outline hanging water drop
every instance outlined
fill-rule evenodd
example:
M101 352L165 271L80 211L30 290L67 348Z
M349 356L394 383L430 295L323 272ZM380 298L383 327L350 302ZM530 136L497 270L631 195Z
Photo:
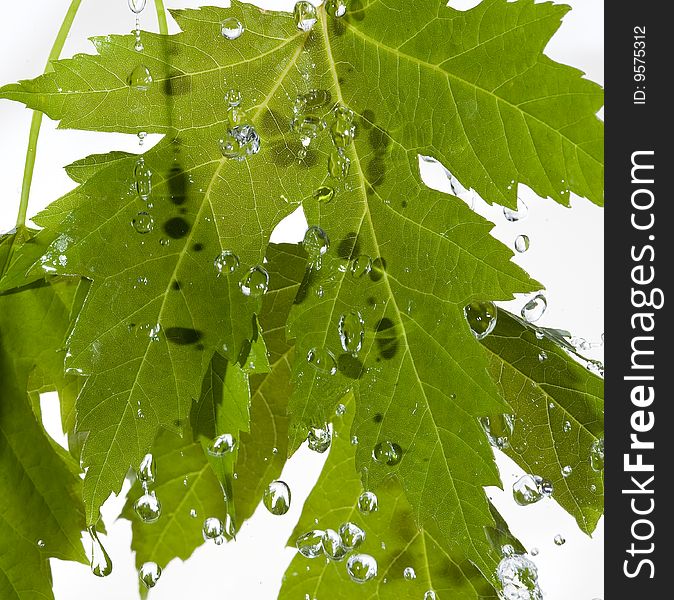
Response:
M338 562L344 559L348 551L346 547L343 544L340 534L332 529L325 529L322 539L322 545L325 555L332 561Z
M218 275L229 275L236 271L240 264L238 256L229 250L223 250L214 260L214 266Z
M368 256L364 255L360 255L352 260L350 267L350 271L353 277L360 278L370 273L372 266L372 259Z
M375 446L372 455L375 461L382 465L393 466L399 464L402 458L402 449L398 444L388 441L382 441Z
M218 436L209 443L207 450L210 455L216 457L221 457L233 451L236 445L236 441L231 433L225 433Z
M524 320L530 323L533 323L539 320L545 312L547 308L547 300L543 294L537 294L536 296L527 302L521 310L521 315Z
M330 202L333 198L335 194L334 189L328 186L321 186L315 190L313 196L318 202L326 204Z
M538 572L535 564L523 555L517 554L504 557L500 562L497 568L497 577L499 581L501 589L499 591L504 600L543 600L543 596L538 583Z
M112 571L113 566L109 556L100 541L96 530L94 526L91 526L87 528L91 539L92 545L90 564L92 573L99 577L107 577Z
M330 176L336 179L341 180L345 179L348 176L350 168L350 159L345 154L343 148L334 148L330 154L328 160L328 172Z
M414 568L410 566L407 566L403 571L403 578L408 581L411 581L416 579L416 573Z
M378 511L378 499L375 493L370 491L365 491L359 496L357 504L359 511L363 514L370 514Z
M604 458L605 454L604 449L604 439L603 437L593 441L590 452L590 461L591 467L594 471L601 472L604 468Z
M144 562L139 571L139 578L144 585L149 589L154 587L160 578L162 573L161 567L156 562Z
M490 445L501 450L507 449L510 445L510 439L514 430L514 415L506 414L489 417L481 417L480 421L489 441Z
M515 222L521 220L525 218L528 212L528 207L522 200L518 198L517 201L517 210L513 211L511 208L503 207L503 212L505 217L507 221L511 222Z
M291 497L291 492L289 487L284 481L272 481L264 492L263 501L264 505L271 514L279 516L287 513L290 507Z
M259 265L250 269L244 278L240 283L240 289L244 295L254 298L258 298L262 296L268 291L269 281L269 275L265 268Z
M221 33L224 38L228 40L233 40L238 39L242 35L244 31L244 27L242 23L235 17L229 17L221 22Z
M366 535L364 531L359 526L352 522L345 522L339 527L339 532L343 545L349 550L357 548L364 542Z
M228 129L224 137L218 141L222 155L226 158L241 161L248 157L258 153L260 148L260 138L254 126L245 124L247 125L237 125Z
M530 243L529 237L526 235L519 235L515 240L514 244L515 250L519 253L524 253L529 249Z
M320 530L312 530L298 537L296 541L296 547L302 556L312 559L320 556L323 552L322 540L323 540L324 531Z
M156 478L156 465L152 453L147 453L140 463L138 473L139 479L141 483L146 485L154 483Z
M305 233L302 244L308 255L310 263L318 270L320 267L322 256L326 254L329 248L329 239L324 230L317 226L310 226Z
M156 522L161 517L161 504L153 491L152 493L144 493L134 504L134 509L137 515L143 522L148 524Z
M147 201L151 194L152 188L152 171L146 167L143 157L140 157L135 164L134 175L135 187L138 195L142 200Z
M355 356L360 352L363 343L365 330L364 327L364 321L361 315L358 311L353 311L349 313L341 315L338 322L338 332L341 345L344 351Z
M472 302L464 307L464 316L475 338L479 340L483 339L493 331L497 323L497 310L494 302Z
M202 531L203 537L205 541L213 540L216 545L221 545L225 540L225 529L221 519L214 517L209 517L203 522Z
M512 490L515 501L521 506L526 506L538 502L545 497L549 497L553 492L553 488L552 483L539 476L527 474L516 481L513 485Z
M334 18L339 18L343 17L346 13L347 7L346 0L327 0L325 6L326 11L328 15Z
M140 234L145 234L150 233L153 229L154 224L154 220L150 214L146 212L141 211L133 218L132 223L133 228Z
M128 79L128 83L130 87L138 91L147 91L153 82L153 78L149 69L144 64L138 64L131 73Z
M128 5L130 10L135 14L140 14L144 9L146 5L146 0L128 0Z
M378 569L377 562L372 556L365 554L355 554L350 556L347 562L347 571L352 580L357 583L364 583L376 577Z
M307 438L308 447L313 451L319 453L324 453L329 449L332 441L332 435L329 427L326 425L323 427L310 427Z
M305 0L301 0L296 3L293 12L296 25L299 30L306 32L310 31L318 20L318 16L316 8L309 2Z
M307 354L307 362L318 371L323 374L334 375L337 371L337 364L333 354L328 350L324 348L311 348Z
M566 541L564 537L560 534L556 534L558 535L555 535L554 540L555 545L560 546L564 545Z

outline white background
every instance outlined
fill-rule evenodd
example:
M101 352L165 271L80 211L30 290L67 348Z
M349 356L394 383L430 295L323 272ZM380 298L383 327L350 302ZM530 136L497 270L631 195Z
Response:
M513 259L545 285L549 307L539 324L564 328L595 343L603 334L603 211L583 199L572 197L572 209L566 209L549 200L536 198L525 189L520 192L529 207L528 218L516 223L506 222L499 208L476 201L475 209L496 223L493 235L510 246L518 234L525 233L531 238L531 249ZM294 553L284 545L301 511L301 506L320 471L323 458L303 449L289 462L283 477L293 490L293 505L288 515L280 519L260 510L241 530L237 543L219 547L205 545L186 564L175 561L166 570L157 586L150 594L151 600L175 600L185 598L213 598L271 600L276 597L283 574ZM590 600L603 597L603 520L592 540L580 533L574 521L551 500L524 508L514 505L509 486L522 472L502 455L498 457L506 492L489 488L489 494L527 548L539 548L537 563L546 600ZM70 0L26 0L5 3L3 13L6 24L0 39L0 85L40 74ZM130 545L130 527L127 521L115 521L123 501L111 499L103 511L109 535L101 537L114 562L114 573L103 581L93 576L85 566L52 560L56 600L136 600L139 596ZM29 214L33 214L73 186L61 167L89 154L113 149L137 151L137 141L134 136L73 131L56 131L56 124L45 118L39 143ZM588 78L603 84L603 0L566 0L573 9L545 51L550 57L584 70ZM1 161L0 194L0 232L12 229L18 206L25 153L31 113L18 104L0 100ZM124 0L84 0L61 56L93 51L87 36L129 32L134 22ZM302 219L300 215L277 234L288 241L302 239ZM142 28L158 31L151 0L142 16ZM447 191L447 183L440 171L424 173L429 184ZM257 3L268 8L291 9L293 0L261 0ZM210 3L206 0L167 0L166 6L178 8ZM47 425L59 437L58 417L48 410ZM455 0L449 4L462 10L479 2L475 0ZM553 544L553 537L559 532L568 540L562 548ZM524 300L520 298L509 305L517 313ZM45 409L55 406L46 400Z

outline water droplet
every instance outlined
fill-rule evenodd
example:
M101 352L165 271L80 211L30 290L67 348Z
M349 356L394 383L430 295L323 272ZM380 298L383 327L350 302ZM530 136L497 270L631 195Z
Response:
M505 217L507 221L511 222L515 222L523 219L527 216L528 212L528 207L522 200L518 198L517 201L517 210L513 211L511 208L503 207L503 212Z
M514 554L515 554L515 550L513 546L510 544L505 544L501 547L501 551L504 556L510 556Z
M147 91L153 82L153 78L149 69L144 64L139 64L134 69L129 76L128 81L129 86L138 91Z
M563 431L564 433L568 433L571 429L571 424L568 420L564 422L563 427Z
M494 302L474 302L464 306L464 316L474 336L479 340L483 339L493 331L497 323L497 310Z
M563 476L563 477L567 478L568 477L572 474L573 468L569 465L567 465L562 468L561 472Z
M424 595L423 600L437 600L437 596L433 590L427 590Z
M480 419L482 425L491 446L498 448L502 450L507 449L510 445L510 439L514 430L514 415L506 414L489 417L484 417Z
M221 457L233 451L236 445L236 441L231 433L225 433L218 436L209 443L207 450L210 455L216 457Z
M541 351L538 355L538 358L539 362L544 362L548 357L547 353L545 351Z
M513 496L516 502L521 506L525 506L533 504L539 501L545 497L549 497L553 492L553 488L552 483L539 476L535 475L526 474L516 481L513 485Z
M141 234L145 234L150 233L153 229L154 223L154 219L149 213L141 211L134 217L132 221L132 225L137 232Z
M538 572L535 564L523 555L516 554L504 557L500 562L497 568L497 577L500 583L501 589L499 591L503 600L543 600L543 596L538 584Z
M323 427L310 427L307 438L308 446L310 450L320 453L326 452L330 447L332 440L331 431L327 425Z
M353 435L351 438L351 445L355 446L358 445L359 441L358 437L357 435Z
M364 320L359 312L354 311L347 314L342 314L339 319L338 326L338 332L341 345L344 351L356 356L360 351L363 343L365 330L364 327Z
M243 294L250 297L257 298L262 296L268 291L269 281L269 275L265 268L259 265L250 269L244 278L240 283L240 287Z
M221 545L225 540L225 528L221 520L215 517L210 517L204 520L202 531L204 541L213 540L216 545Z
M350 271L353 276L357 278L360 278L370 273L372 266L372 259L368 256L364 255L360 255L352 260L350 267Z
M328 350L324 348L311 348L307 354L307 362L313 366L318 371L325 374L334 375L337 371L337 364L334 355Z
M514 244L515 250L519 253L524 253L529 249L530 243L529 237L526 235L519 235L515 240Z
M350 168L350 159L345 154L343 148L334 148L330 154L328 160L328 171L331 177L340 180L344 179L348 176Z
M346 0L327 0L325 6L326 11L328 15L334 18L340 18L344 16L346 12L347 8Z
M409 581L417 579L416 578L416 573L414 568L410 566L407 566L403 571L403 577L404 579Z
M535 333L535 335L536 339L540 340L544 339L545 335L544 331L538 330Z
M224 137L218 141L222 155L226 158L242 161L247 157L258 153L260 148L260 138L256 130L252 125L245 124L243 125L236 125L228 129Z
M313 197L319 202L326 204L330 202L334 198L335 193L333 188L328 186L321 186L314 191Z
M368 514L372 513L377 512L378 508L378 499L375 493L370 491L365 491L359 496L358 501L358 507L359 511L363 514Z
M536 556L540 553L539 552L538 548L535 547L531 549L530 554L532 556Z
M144 484L151 484L155 482L156 476L156 465L152 453L147 453L140 463L138 472L139 480Z
M144 9L146 5L146 0L128 0L128 5L130 10L135 14L140 14Z
M322 544L325 555L331 560L337 562L343 560L348 551L346 547L343 544L340 534L332 529L326 529L323 535Z
M136 162L134 170L134 175L135 187L138 195L142 200L147 201L151 194L152 188L152 171L146 167L143 157L140 157Z
M398 444L387 441L382 441L375 446L372 455L375 461L383 465L392 466L399 464L402 458L402 450Z
M564 545L566 541L564 537L560 534L558 534L554 537L554 541L555 545L560 546Z
M317 226L311 226L306 230L302 244L309 257L309 260L316 268L320 268L321 257L326 254L329 248L329 239L324 230Z
M153 491L150 493L144 493L134 504L134 509L138 517L145 523L154 523L161 517L161 504Z
M191 518L197 518L198 514L196 509L192 508L191 510L190 508L189 514Z
M233 40L238 39L242 35L244 31L244 27L242 23L235 17L230 17L221 22L221 33L224 38L228 40Z
M46 544L44 540L42 539L38 539L37 542L36 541L38 547L42 549L43 548L45 548Z
M605 454L604 447L604 439L603 437L594 441L591 447L590 454L590 463L593 470L598 472L604 470L604 458Z
M237 255L228 250L223 250L214 260L214 266L219 277L221 274L228 275L234 272L239 266L239 259Z
M320 530L312 530L298 537L296 541L296 547L302 556L312 559L321 555L323 551L322 541L323 539L324 531Z
M364 531L359 526L352 522L345 522L339 527L339 532L343 545L350 550L356 548L362 544L365 539L366 535Z
M242 103L243 97L240 91L236 89L231 89L226 92L224 97L225 101L229 107L237 107Z
M139 577L143 584L149 589L154 587L160 578L162 573L161 567L156 562L146 562L141 567L139 571Z
M92 573L99 577L104 577L109 575L112 571L113 566L109 556L100 541L96 530L94 526L91 526L87 528L91 539L92 545L90 564Z
M372 556L365 554L355 554L350 556L347 562L347 571L352 580L357 583L364 583L376 577L378 569L377 562Z
M339 403L334 413L338 416L342 416L347 413L346 405Z
M521 315L524 320L530 323L533 323L539 320L545 312L547 308L547 300L543 294L537 294L536 296L527 302L521 310Z
M335 146L340 149L346 148L354 141L356 130L353 121L353 113L347 108L348 112L340 111L335 111L335 119L331 127L331 134L332 140Z
M264 505L271 514L279 516L287 513L290 507L291 497L291 492L289 487L284 481L272 481L264 492L263 501Z
M309 2L304 0L296 2L294 9L294 17L297 28L302 31L306 32L310 31L318 20L318 16L316 8Z
M292 119L290 123L291 130L300 136L303 146L306 147L312 142L325 127L325 122L318 116L311 114L306 115L302 114Z

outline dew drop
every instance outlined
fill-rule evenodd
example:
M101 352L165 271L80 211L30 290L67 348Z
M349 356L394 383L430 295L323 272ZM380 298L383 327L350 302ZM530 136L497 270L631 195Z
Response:
M403 571L403 578L408 581L411 581L416 579L416 573L414 568L410 566L407 566Z
M516 554L504 557L500 562L497 568L497 577L501 587L500 592L503 600L543 600L543 596L538 583L538 572L535 564L523 555Z
M309 2L305 0L301 0L295 4L293 13L296 25L299 30L306 32L310 31L318 20L318 16L316 8Z
M339 532L343 545L349 550L357 548L364 542L366 535L364 531L359 526L352 522L345 522L339 527Z
M590 461L591 467L594 471L601 472L604 468L604 458L605 454L604 449L604 439L603 437L594 441L591 447L590 454Z
M238 39L242 35L244 31L244 27L242 23L235 17L229 17L221 22L221 33L224 38L228 40L233 40Z
M563 431L564 433L568 433L571 429L571 424L568 420L564 422L563 427Z
M527 302L521 310L521 315L524 320L530 323L533 323L539 320L545 312L547 308L547 300L543 294L537 294L536 296Z
M311 263L318 268L320 265L321 257L326 254L329 248L329 239L324 230L316 225L309 227L305 233L302 244L309 257Z
M339 403L334 413L338 416L342 416L347 413L346 405Z
M558 534L554 537L554 541L555 545L560 546L564 545L566 541L564 537L560 534Z
M514 415L506 414L489 417L481 417L480 421L489 441L490 445L501 450L507 449L510 445L510 439L514 430Z
M361 315L358 311L353 311L346 314L342 314L339 319L338 324L338 332L341 345L344 351L356 356L361 350L365 334L364 321Z
M268 291L269 281L269 275L265 268L259 265L250 269L244 278L240 283L240 289L244 295L254 298L258 298L262 296Z
M130 10L135 14L140 14L144 9L146 5L146 0L128 0L128 5Z
M139 578L144 585L149 589L154 587L160 578L162 573L161 567L156 562L145 562L141 567L139 571Z
M229 107L237 107L242 103L243 97L240 91L236 89L231 89L226 92L224 97L225 101Z
M213 439L209 444L207 450L210 455L216 457L221 457L233 451L236 445L236 441L231 433L224 433Z
M326 529L323 534L322 541L323 550L326 556L331 560L337 562L343 560L348 551L346 547L343 544L340 534L332 529Z
M533 556L537 556L539 553L539 549L535 547L530 550L530 555Z
M210 517L204 520L202 528L203 537L205 541L213 540L216 545L221 545L225 540L225 528L221 520L216 517Z
M289 487L284 481L272 481L264 492L263 501L264 505L271 514L279 516L287 513L290 507L291 497L291 492Z
M156 464L153 455L149 453L144 456L144 457L140 463L138 472L140 483L147 484L151 484L155 482L156 476Z
M402 458L402 450L398 444L388 441L382 441L375 446L372 455L375 461L382 465L393 466L399 464Z
M352 275L356 278L360 278L370 273L372 266L372 260L369 256L361 255L353 259L350 266L350 271Z
M252 125L245 124L243 125L235 125L229 128L224 136L218 141L222 155L226 158L241 161L248 157L258 153L260 149L260 138L256 130Z
M152 188L152 171L146 167L143 157L140 157L135 164L134 173L134 177L135 187L138 195L142 200L147 201L151 194Z
M324 531L320 530L313 530L299 536L296 541L296 546L301 555L307 558L313 559L321 555L323 551L323 547L322 543Z
M154 220L152 216L147 212L141 211L133 218L132 223L133 228L140 234L145 234L149 233L153 230L154 224Z
M134 504L134 509L138 517L145 523L154 523L161 517L161 504L153 491L150 493L144 493Z
M540 362L544 362L548 357L547 353L545 351L541 351L538 355L538 361Z
M497 323L497 310L494 302L474 302L464 306L464 316L472 332L476 339L482 340L493 331Z
M436 593L432 590L427 590L424 595L423 600L437 600L437 598Z
M568 477L572 474L573 470L573 468L569 465L567 465L562 468L561 472L564 478Z
M350 556L347 562L347 571L351 579L357 583L364 583L376 577L378 569L377 562L372 556L365 554L355 554Z
M239 266L239 259L237 255L231 251L227 250L223 250L214 260L214 266L219 277L221 274L227 275L232 274Z
M515 482L512 489L514 498L518 505L525 506L533 504L538 502L545 497L549 497L553 492L553 488L552 483L539 476L535 475L526 474Z
M529 249L530 243L529 237L526 235L519 235L515 240L514 244L515 250L519 253L524 253Z
M313 196L318 202L326 204L330 202L333 198L335 194L334 189L328 186L321 186L315 190Z
M139 64L134 69L129 76L128 81L128 85L135 90L140 91L147 91L153 82L153 78L149 69L144 64Z
M196 509L192 508L191 510L190 508L189 514L191 518L197 518L198 514Z
M503 211L505 217L507 221L511 222L515 222L523 219L527 216L528 212L528 207L522 200L518 198L517 203L517 210L513 211L513 210L504 206Z
M358 507L359 511L363 514L370 514L378 511L378 499L375 493L370 491L365 491L359 496L358 501Z
M323 374L334 375L337 371L337 364L334 355L328 350L324 348L311 348L307 354L307 362L318 371Z
M336 179L341 180L345 179L348 176L350 168L350 159L345 154L343 148L334 148L330 154L328 160L328 172L330 176Z
M112 571L113 566L109 556L100 541L96 530L94 526L91 526L87 528L91 539L92 545L90 564L92 573L99 577L107 577Z
M343 17L346 13L347 7L346 0L327 0L325 6L326 11L328 15L334 18L339 18Z
M329 449L332 441L332 436L329 428L327 425L323 427L310 427L307 439L309 449L318 453L324 453Z
M38 547L42 549L45 548L46 544L44 540L42 539L38 539L37 542L36 541Z
M302 114L292 119L290 124L291 130L299 135L303 146L306 147L312 142L325 127L325 122L318 116L311 114L306 115Z
M347 108L347 112L335 112L336 116L330 130L333 143L339 149L347 148L354 141L356 130L353 121L353 113Z

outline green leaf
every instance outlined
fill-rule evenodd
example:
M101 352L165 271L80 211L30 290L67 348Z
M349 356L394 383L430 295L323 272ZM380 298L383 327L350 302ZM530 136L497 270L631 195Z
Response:
M86 562L79 536L84 528L83 509L80 498L80 482L64 452L56 450L32 411L29 390L35 389L30 380L39 365L41 386L53 389L63 384L63 340L69 326L69 313L59 296L68 293L61 289L59 294L51 285L42 285L0 296L0 471L3 475L0 490L0 524L4 533L0 537L0 596L9 600L53 598L48 558L52 557ZM0 264L7 260L10 250L20 243L12 235L0 239ZM59 286L70 286L69 282L59 282Z
M77 183L84 183L90 178L102 169L107 167L120 161L136 156L127 152L114 151L106 154L94 154L73 163L65 167L65 171L71 179Z
M580 528L588 534L594 530L603 510L603 472L592 469L590 458L593 444L603 439L603 380L573 359L566 350L547 338L538 339L536 329L503 310L499 310L497 325L493 332L481 341L492 352L490 370L504 399L509 403L515 416L515 426L506 453L531 474L542 476L553 483L555 500L576 519ZM565 477L562 470L571 466L571 474Z
M362 491L362 485L354 469L355 449L350 441L349 432L353 418L354 402L348 402L346 416L335 421L335 434L329 456L318 482L305 504L301 518L288 543L294 546L297 537L310 530L330 528L337 531L343 522L353 522L366 532L365 541L356 551L371 554L378 562L378 575L375 580L362 585L351 582L344 562L332 562L322 558L308 559L298 553L288 567L278 600L289 600L302 597L317 598L329 597L338 600L356 598L397 600L403 598L423 598L426 591L433 590L439 600L479 600L497 598L494 590L474 566L459 554L448 554L438 529L417 529L414 512L400 486L395 480L386 481L378 490L378 512L364 515L358 511L356 502ZM417 575L415 580L403 579L403 570L411 566Z

